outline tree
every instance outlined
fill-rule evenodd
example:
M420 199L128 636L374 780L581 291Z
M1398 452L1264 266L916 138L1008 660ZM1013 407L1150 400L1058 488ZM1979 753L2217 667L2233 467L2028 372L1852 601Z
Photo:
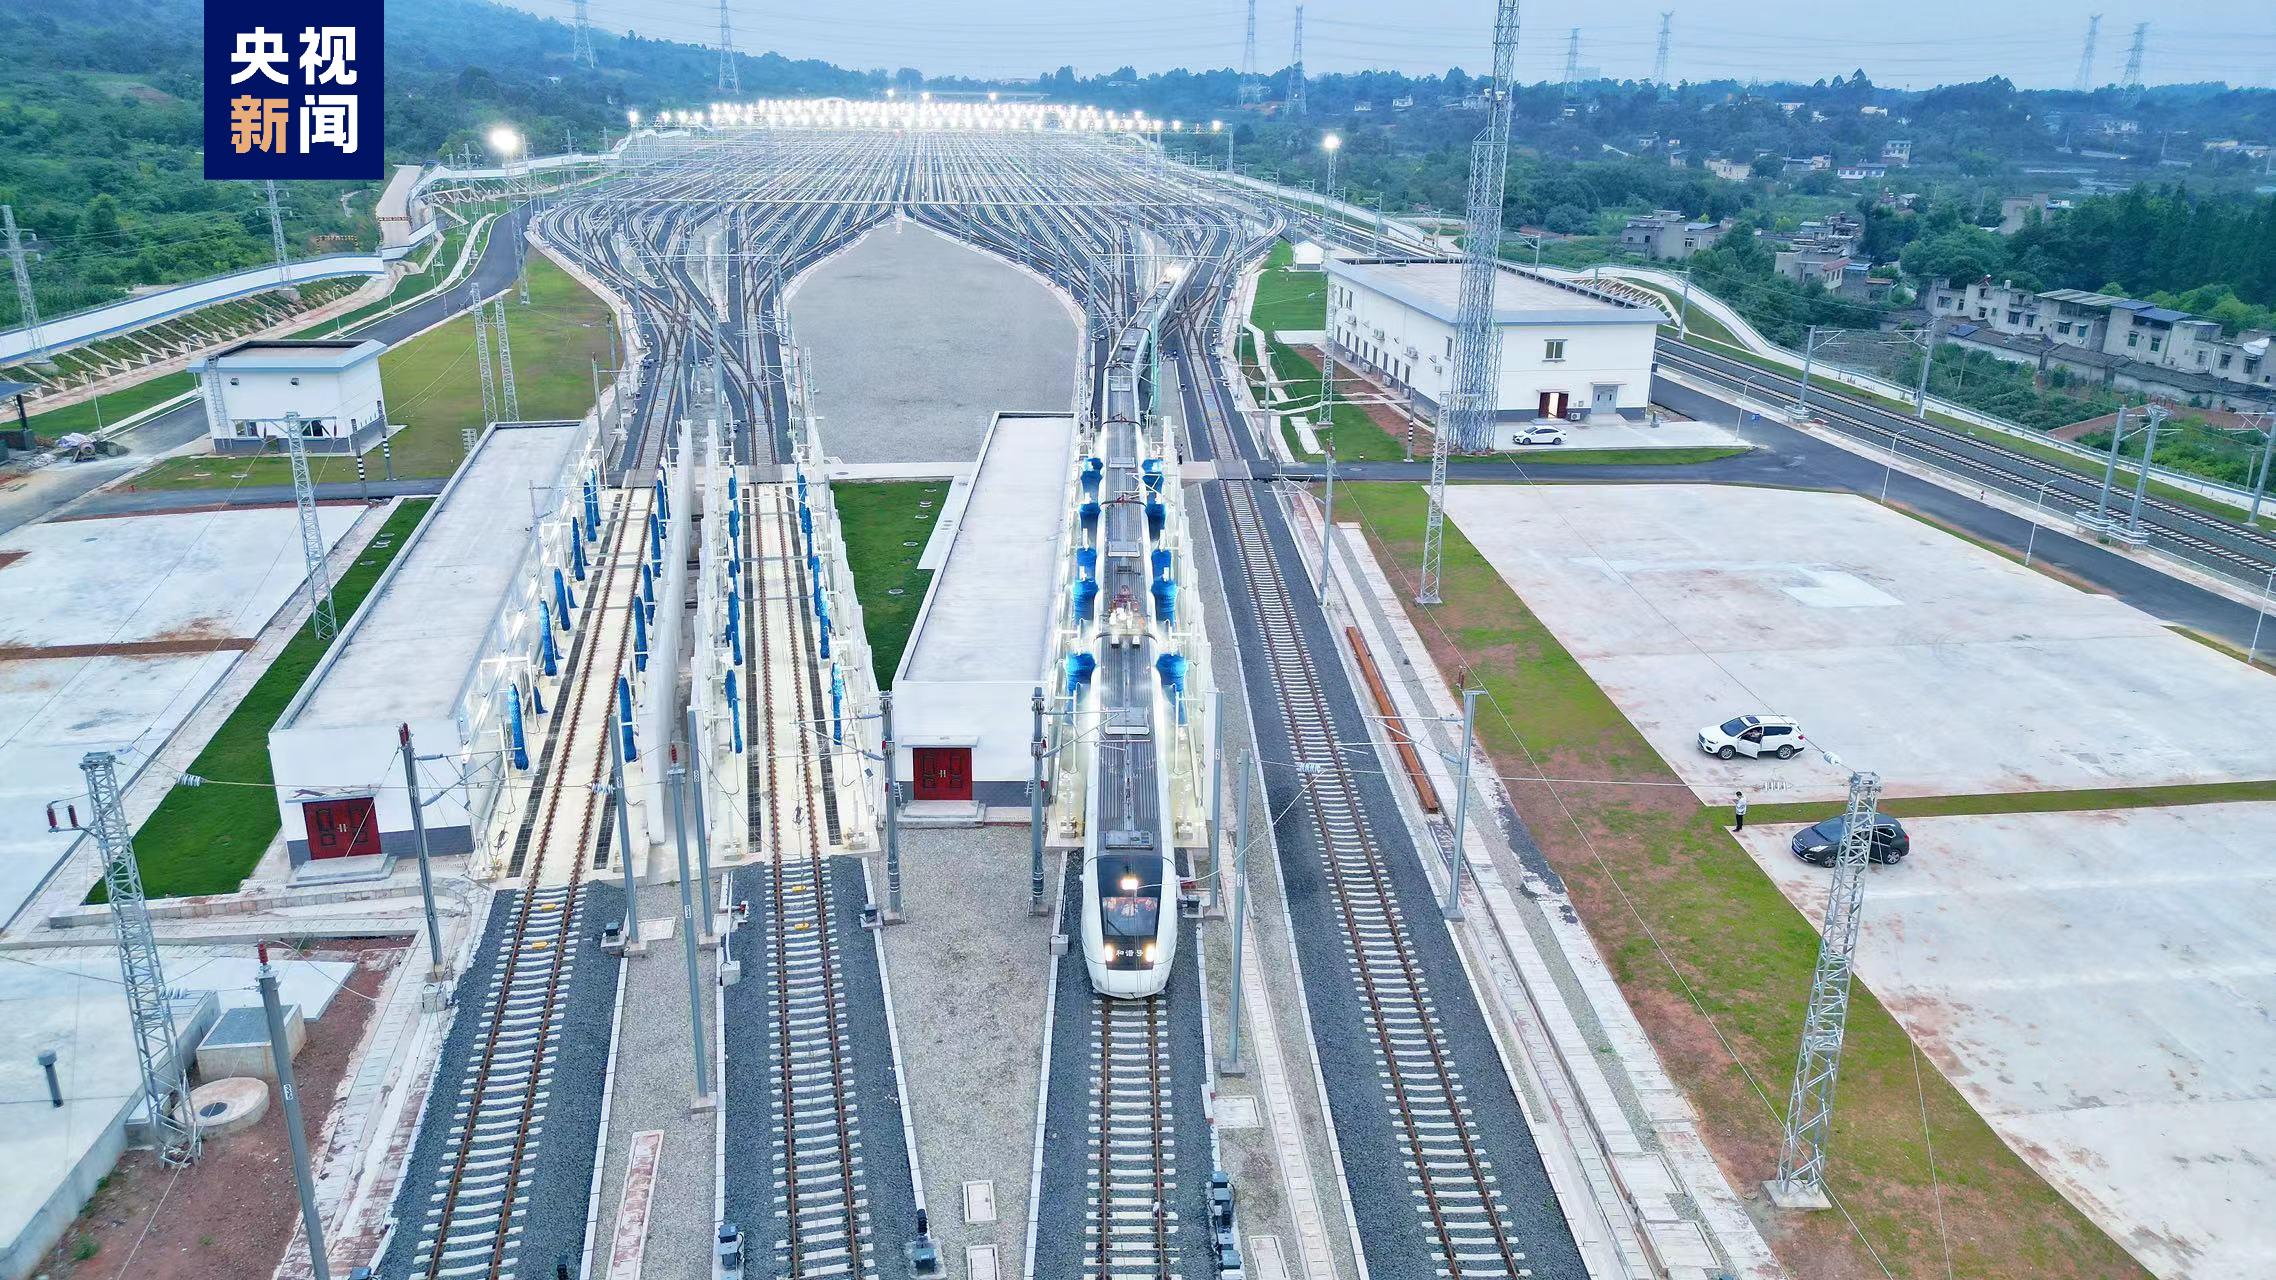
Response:
M1995 234L1972 227L1955 227L1929 239L1916 241L1903 250L1901 261L1906 273L1920 280L1943 279L1963 283L2000 275L2008 266L2006 246Z

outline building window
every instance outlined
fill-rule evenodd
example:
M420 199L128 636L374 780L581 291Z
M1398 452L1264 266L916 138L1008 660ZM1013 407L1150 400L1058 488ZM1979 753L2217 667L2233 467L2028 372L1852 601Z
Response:
M2227 353L2223 353L2220 358L2218 367L2223 370L2227 370L2231 367L2232 355Z
M1455 339L1450 335L1446 340L1446 347L1445 354L1447 359L1451 360L1454 355Z
M2130 348L2135 348L2139 346L2140 335L2137 333L2129 333L2127 336L2127 346Z
M1565 359L1566 349L1566 339L1546 339L1545 344L1544 361L1557 362Z
M2150 344L2150 349L2154 354L2162 350L2162 337L2152 337Z

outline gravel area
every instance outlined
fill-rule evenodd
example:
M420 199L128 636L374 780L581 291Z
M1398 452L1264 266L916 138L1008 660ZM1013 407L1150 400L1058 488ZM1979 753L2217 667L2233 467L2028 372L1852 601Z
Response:
M521 1271L531 1275L549 1272L557 1261L567 1261L574 1275L581 1257L619 964L599 951L600 932L621 916L621 893L609 885L590 885L583 889L577 924L578 963L567 984L557 1034L560 1041L542 1115L542 1128L530 1190L518 1217L522 1228ZM386 1277L412 1274L425 1208L442 1170L464 1068L478 1053L487 997L515 911L519 891L496 894L476 960L458 980L456 1015L436 1064L442 1074L432 1089L396 1205L398 1223L377 1272Z
M612 1237L633 1135L649 1130L665 1134L658 1169L658 1185L669 1190L652 1198L642 1273L645 1280L707 1280L711 1276L712 1188L716 1161L714 1115L689 1110L695 1091L683 944L677 931L681 892L676 882L643 886L639 891L643 922L672 918L675 932L669 939L647 938L647 955L626 961L621 1037L599 1208L598 1233L604 1248ZM715 1044L713 987L717 966L712 951L699 951L708 1045ZM621 915L621 891L611 897L612 921Z
M1038 1277L1092 1275L1086 1232L1096 1174L1096 1128L1088 1111L1098 1076L1095 1040L1099 1010L1078 945L1059 958L1045 1138L1045 1153L1035 1273ZM1174 1179L1171 1211L1176 1214L1181 1260L1174 1269L1183 1276L1215 1275L1207 1188L1214 1165L1202 1095L1208 1069L1203 1047L1198 968L1191 958L1197 929L1184 920L1169 989L1162 995L1168 1017ZM1074 913L1080 910L1080 880L1069 867L1062 875L1062 912L1071 936L1079 940Z
M966 1245L996 1244L1001 1275L1018 1276L1023 1263L1047 979L1050 918L1028 915L1028 833L1023 827L901 830L908 923L886 930L885 943L934 1235L949 1277L964 1277ZM961 1205L961 1186L968 1180L993 1180L998 1218L991 1224L966 1224Z
M993 414L1004 411L1066 411L1074 402L1079 324L1059 295L1030 274L912 222L886 224L803 279L789 300L798 339L807 348L825 448L848 463L945 462L964 466L974 459Z
M1244 964L1262 975L1282 1053L1335 1275L1357 1276L1339 1166L1329 1136L1284 899L1282 880L1272 842L1261 833L1246 864L1251 905ZM1245 1243L1260 1235L1277 1235L1292 1274L1302 1264L1301 1244L1282 1189L1279 1151L1252 1052L1249 1074L1218 1078L1219 1098L1253 1098L1260 1118L1257 1127L1219 1129L1220 1159L1235 1183L1238 1225ZM1223 701L1224 734L1225 912L1231 912L1231 868L1239 762L1242 750L1255 750L1249 707L1239 684L1236 617L1227 606L1214 544L1204 526L1200 485L1187 487L1189 520L1195 521L1197 558L1211 606L1207 620ZM1210 923L1202 933L1209 952L1209 991L1214 1041L1222 1062L1229 1034L1231 971L1230 919ZM1252 827L1265 829L1263 796L1251 790ZM1251 1003L1243 1011L1252 1030L1264 1012Z
M903 1247L914 1238L916 1209L875 938L860 922L868 892L859 858L837 858L832 863L831 908L847 1010L847 1036L852 1051L863 1191L869 1219L869 1241L887 1275L899 1270ZM780 1263L773 1252L785 1211L771 1166L780 1138L773 1125L772 1102L779 1085L768 1032L776 1015L766 929L771 867L761 864L736 871L736 894L751 904L751 920L736 934L734 955L744 963L742 980L726 991L727 1218L744 1225L748 1265L765 1274Z
M1425 1280L1438 1274L1422 1216L1415 1211L1402 1148L1382 1094L1362 1003L1352 980L1309 814L1300 801L1296 774L1268 765L1264 778L1295 935L1296 950L1369 1272L1376 1280ZM1586 1272L1540 1160L1510 1082L1389 789L1382 774L1362 770L1355 779L1419 963L1424 967L1449 1050L1469 1099L1474 1131L1497 1176L1508 1220L1534 1274L1549 1280L1579 1280ZM1298 609L1341 741L1366 741L1368 732L1355 696L1334 671L1329 626L1317 609ZM1260 755L1268 761L1292 758L1284 717L1267 712L1257 727ZM1300 564L1287 529L1269 500L1259 506L1279 564ZM1233 574L1223 582L1235 626L1245 627L1255 618L1242 578ZM1253 707L1279 706L1262 662L1251 662L1244 673ZM1231 562L1232 533L1216 490L1208 490L1219 562Z

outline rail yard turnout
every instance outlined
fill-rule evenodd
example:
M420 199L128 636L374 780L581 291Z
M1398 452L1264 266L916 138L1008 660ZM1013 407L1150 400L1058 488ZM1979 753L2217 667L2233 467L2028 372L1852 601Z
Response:
M1244 177L1162 137L1225 126L945 93L939 97L744 102L666 113L537 183L527 169L454 173L441 188L484 220L449 295L475 297L485 419L394 540L403 488L326 524L304 454L291 450L308 569L268 593L307 603L321 658L268 733L289 880L152 914L164 928L421 943L428 967L371 988L375 1030L344 1067L280 1280L900 1280L1759 1280L1856 1273L1919 1200L1826 1175L1842 1042L1866 1036L1861 1076L1905 1104L1855 1131L1881 1150L1995 1129L1961 1177L1921 1150L1936 1213L2027 1196L2053 1236L2185 1240L2203 1207L2143 1209L2134 1141L2193 1171L2245 1159L2199 1125L2111 1139L2040 1096L2118 1087L2015 1037L2112 1027L2179 1081L2174 1045L2251 1023L2209 1013L2170 1036L2138 1032L2095 967L2067 958L2057 995L1952 975L1952 923L2036 877L2043 898L2121 888L2129 821L2192 822L2190 841L2246 843L2269 793L2261 612L2276 581L2276 534L2219 487L2120 470L1929 399L1909 413L1883 382L1698 332L1660 277L1522 268L1412 221ZM570 416L520 422L510 353L511 291L538 260L589 299ZM1897 672L1975 690L1933 749ZM2226 955L2184 923L2208 908L2157 900L2142 916L2169 955ZM1554 385L1495 402L1501 325ZM320 598L330 537L368 592L340 618ZM85 763L99 834L124 823L110 755ZM2053 909L1999 920L2056 953L2079 921ZM1692 962L1701 936L1747 959L1742 992ZM42 882L38 911L63 930L100 911ZM110 891L139 894L124 835L101 839ZM2062 662L2104 675L2091 706L2048 683ZM2143 894L2197 893L2198 876L2160 866ZM2218 705L2236 722L2171 726L2171 707ZM1999 717L2037 724L2032 750L2008 755ZM1785 1111L1773 1090L1800 1033Z
M612 177L556 195L532 217L531 238L612 298L624 323L627 353L583 497L565 650L532 690L544 724L500 807L490 925L456 992L457 1015L399 1184L381 1276L504 1277L628 1264L597 1162L623 1136L597 1132L612 1080L656 1067L604 1049L619 965L713 949L712 990L691 990L691 1019L714 1020L697 1110L717 1112L717 1179L666 1170L624 1197L711 1197L717 1229L697 1250L719 1274L875 1278L971 1264L940 1260L920 1174L908 1075L874 929L897 918L899 875L873 794L883 739L865 643L846 632L825 456L787 301L801 276L870 235L916 223L1046 280L1081 315L1083 351L1063 560L1072 601L1054 604L1052 757L1084 765L1049 797L1057 950L1039 1093L1026 1275L1107 1279L1240 1275L1244 1221L1283 1197L1230 1176L1217 1123L1204 923L1222 947L1224 854L1209 859L1224 792L1206 727L1248 705L1257 754L1294 764L1265 774L1252 839L1278 860L1330 1135L1313 1137L1338 1155L1339 1239L1377 1277L1588 1275L1485 1014L1444 927L1401 800L1348 747L1368 740L1367 713L1340 671L1269 448L1238 410L1228 352L1244 270L1290 228L1286 213L1163 163L1147 149L1029 108L1018 129L908 111L635 135ZM620 883L669 882L695 880L677 922L630 920ZM1292 1233L1274 1266L1325 1247L1326 1227L1271 1211ZM1240 656L1209 657L1204 610L1223 609ZM675 697L676 652L713 646L725 657L694 660ZM686 1247L634 1243L634 1267ZM1227 570L1204 594L1204 562Z

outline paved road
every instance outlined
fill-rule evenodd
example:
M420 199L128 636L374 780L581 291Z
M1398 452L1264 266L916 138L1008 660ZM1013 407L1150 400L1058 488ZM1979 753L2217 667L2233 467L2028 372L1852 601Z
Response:
M1757 448L1750 453L1710 462L1677 465L1507 464L1463 463L1450 472L1459 483L1710 483L1773 486L1853 493L1877 499L1886 491L1888 500L1988 544L2021 554L2028 545L2035 560L2085 585L2117 597L2160 620L2189 627L2244 649L2252 642L2257 610L2176 578L2155 567L2048 528L2032 538L2032 522L1958 491L1914 476L1781 424L1750 414L1740 433ZM1698 419L1736 425L1740 410L1716 396L1662 379L1655 383L1653 401ZM1429 465L1420 463L1349 463L1337 467L1339 480L1428 480ZM1317 481L1323 473L1319 466L1283 466L1264 472L1288 480ZM2261 638L2276 644L2276 626Z
M206 433L203 406L194 400L148 420L114 438L129 450L125 455L83 463L57 463L31 473L0 495L0 534L38 520ZM462 285L395 314L349 329L351 335L393 345L462 310L468 294ZM516 273L511 235L491 234L471 276L484 297L511 285ZM216 495L203 498L175 493L170 503L237 500ZM527 218L526 208L515 215L512 225L518 229ZM146 510L159 503L117 509ZM346 496L355 496L352 484Z

